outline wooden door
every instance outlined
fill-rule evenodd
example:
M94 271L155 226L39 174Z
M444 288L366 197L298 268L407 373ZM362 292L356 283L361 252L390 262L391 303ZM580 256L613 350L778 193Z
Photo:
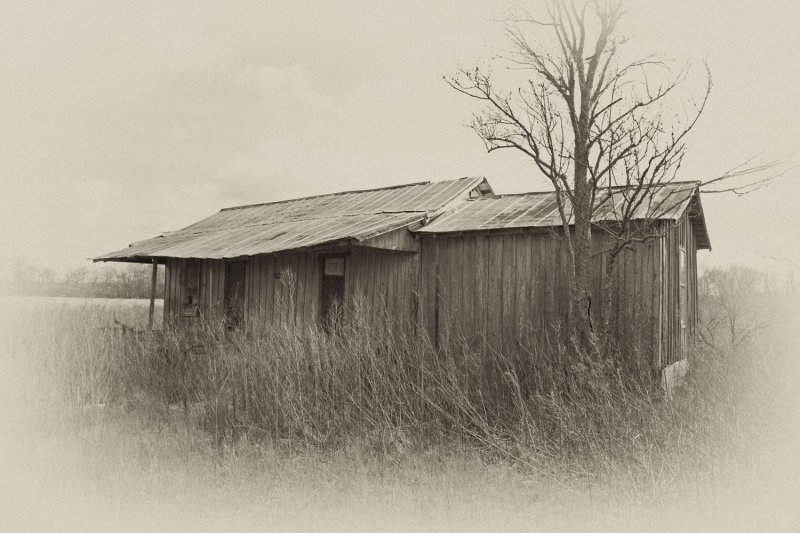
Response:
M233 329L238 328L244 320L245 298L246 261L231 261L226 263L225 272L225 287L224 291L225 311L225 321L228 328Z
M327 256L322 258L321 315L322 326L329 329L337 314L341 312L345 296L345 256Z

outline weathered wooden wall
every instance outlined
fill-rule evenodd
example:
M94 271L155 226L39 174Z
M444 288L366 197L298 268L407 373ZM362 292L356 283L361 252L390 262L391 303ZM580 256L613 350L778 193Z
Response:
M267 255L253 257L248 260L246 287L246 314L248 322L257 326L270 327L286 327L293 328L295 325L313 321L319 308L320 282L320 268L318 258L311 252Z
M481 349L507 350L516 347L517 339L529 329L542 332L561 320L566 314L565 300L561 297L566 289L565 278L557 274L565 268L562 254L558 253L559 241L546 233L504 234L485 234L429 239L422 240L420 283L420 320L429 336L439 343L466 340L469 345Z
M422 245L420 280L420 320L427 333L439 343L465 343L476 350L501 350L505 353L526 351L545 337L558 341L567 319L567 262L560 237L554 231L527 231L503 234L499 232L423 239ZM657 324L659 308L659 244L654 242L635 246L620 258L612 280L605 279L605 256L598 256L592 266L592 315L594 325L599 326L602 316L601 296L603 285L609 281L614 284L615 295L611 320L612 335L619 340L623 353L641 358L630 362L650 366L657 346ZM596 239L595 247L599 248L603 241Z
M661 263L661 247L659 239L644 243L638 243L622 252L618 258L611 280L607 279L605 273L608 258L607 254L597 254L592 263L592 313L593 323L599 327L603 318L602 292L606 284L611 282L613 291L610 321L610 336L631 365L641 368L657 368L659 363L659 339L658 335ZM602 234L595 232L594 237L595 252L599 252L604 246L605 240Z
M364 247L355 247L352 252L346 279L346 294L349 299L362 306L363 315L374 320L382 320L393 319L404 323L415 321L417 306L417 290L420 257L419 253L396 252Z
M419 254L402 251L398 252L368 247L356 246L333 252L308 252L262 255L241 259L247 262L245 286L245 320L253 327L299 327L310 324L318 324L320 317L321 258L332 254L345 256L345 295L350 305L360 305L367 319L385 320L389 317L405 321L413 321L416 311L416 291ZM200 315L214 319L222 319L224 312L224 292L225 260L196 260L172 259L167 262L165 285L165 319L175 324L196 322ZM184 316L184 309L191 286L192 262L197 263L200 278L198 301L200 313L196 317Z
M567 264L557 232L534 230L514 233L496 232L420 239L420 253L354 246L335 251L345 255L345 292L348 303L360 305L366 318L383 321L389 317L418 324L436 343L465 343L477 351L523 351L546 335L557 340L559 326L566 323ZM605 279L605 255L598 255L592 265L592 316L595 326L602 320L601 294L604 284L613 282L615 295L610 322L612 334L626 355L637 354L634 363L660 369L685 357L681 339L679 274L680 245L687 247L688 301L687 338L694 336L697 313L696 241L686 215L673 226L665 238L638 245L621 256L612 280ZM247 261L245 304L247 322L257 327L296 327L320 322L321 256L332 253L308 251L242 258ZM200 316L223 317L225 260L171 260L167 262L165 285L165 319L176 323L199 320L183 314L188 292L194 290L191 278L199 276L197 300ZM596 237L595 248L602 246L602 238Z
M685 247L687 255L688 290L686 336L689 343L695 334L698 315L697 286L697 264L696 260L697 242L688 215L684 214L673 226L661 242L661 250L663 261L661 276L662 293L661 298L661 341L662 345L660 367L665 367L687 357L687 348L681 338L680 293L679 272L680 246Z
M205 312L212 310L221 312L223 304L225 266L223 260L195 259L167 259L165 273L164 316L164 321L180 322L184 320L191 320L192 317L184 317L184 309L188 293L191 289L191 279L196 273L198 282L198 308Z

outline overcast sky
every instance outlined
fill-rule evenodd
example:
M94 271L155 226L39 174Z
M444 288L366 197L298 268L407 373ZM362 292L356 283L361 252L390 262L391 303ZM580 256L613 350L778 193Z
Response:
M86 263L86 259L168 230L178 229L227 206L345 190L478 175L487 177L498 193L546 188L525 159L506 150L487 155L478 137L464 126L476 104L447 87L441 76L492 54L505 45L498 20L510 4L483 0L417 1L169 2L37 2L4 0L0 5L0 229L1 258L22 257L59 271ZM643 53L657 52L700 65L707 59L715 79L711 102L690 143L681 179L707 179L757 154L763 160L796 156L800 137L798 3L794 1L671 1L630 2L624 32L634 38L628 46ZM702 267L737 262L769 267L792 261L800 266L800 173L795 171L765 190L743 198L710 196L703 199L714 252L700 253Z

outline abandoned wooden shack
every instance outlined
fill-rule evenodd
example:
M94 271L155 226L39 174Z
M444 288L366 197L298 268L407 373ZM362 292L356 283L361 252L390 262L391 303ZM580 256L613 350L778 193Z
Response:
M438 345L456 338L477 350L513 351L554 332L566 317L566 265L554 192L497 196L484 178L465 178L457 180L413 184L228 208L183 229L167 233L99 257L94 260L151 263L165 265L164 322L174 326L219 316L231 326L307 328L324 324L339 303L344 313L358 306L373 320L390 321L427 333ZM657 194L670 205L657 214L663 236L635 245L622 256L613 279L604 279L604 254L599 252L593 265L593 301L599 301L603 285L612 283L615 296L611 319L612 334L622 348L656 372L684 358L694 332L697 315L696 250L710 248L697 182L665 184ZM609 193L608 208L598 210L596 219L613 218L615 197ZM603 231L594 231L598 252L602 249ZM600 305L591 310L594 320L600 320ZM645 207L635 217L653 217Z

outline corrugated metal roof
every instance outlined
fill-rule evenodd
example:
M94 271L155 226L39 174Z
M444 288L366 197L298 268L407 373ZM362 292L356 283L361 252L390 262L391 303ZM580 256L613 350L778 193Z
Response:
M419 233L430 234L519 228L554 227L562 224L557 205L555 191L472 199L462 206L437 218L429 224L414 231ZM647 200L636 206L629 218L638 220L649 219L678 220L691 203L697 205L690 214L700 220L693 220L700 247L710 247L700 204L697 182L675 182L654 187L653 194L646 194ZM617 187L599 191L593 222L610 222L623 219L623 209L631 204L632 188ZM572 216L569 202L565 202L565 209L571 223Z
M350 239L363 240L418 222L444 208L450 203L485 182L484 178L465 178L457 180L419 183L372 190L344 192L284 201L228 208L185 228L132 244L127 248L97 257L95 261L140 260L156 257L194 258L226 258L262 254L321 245Z

